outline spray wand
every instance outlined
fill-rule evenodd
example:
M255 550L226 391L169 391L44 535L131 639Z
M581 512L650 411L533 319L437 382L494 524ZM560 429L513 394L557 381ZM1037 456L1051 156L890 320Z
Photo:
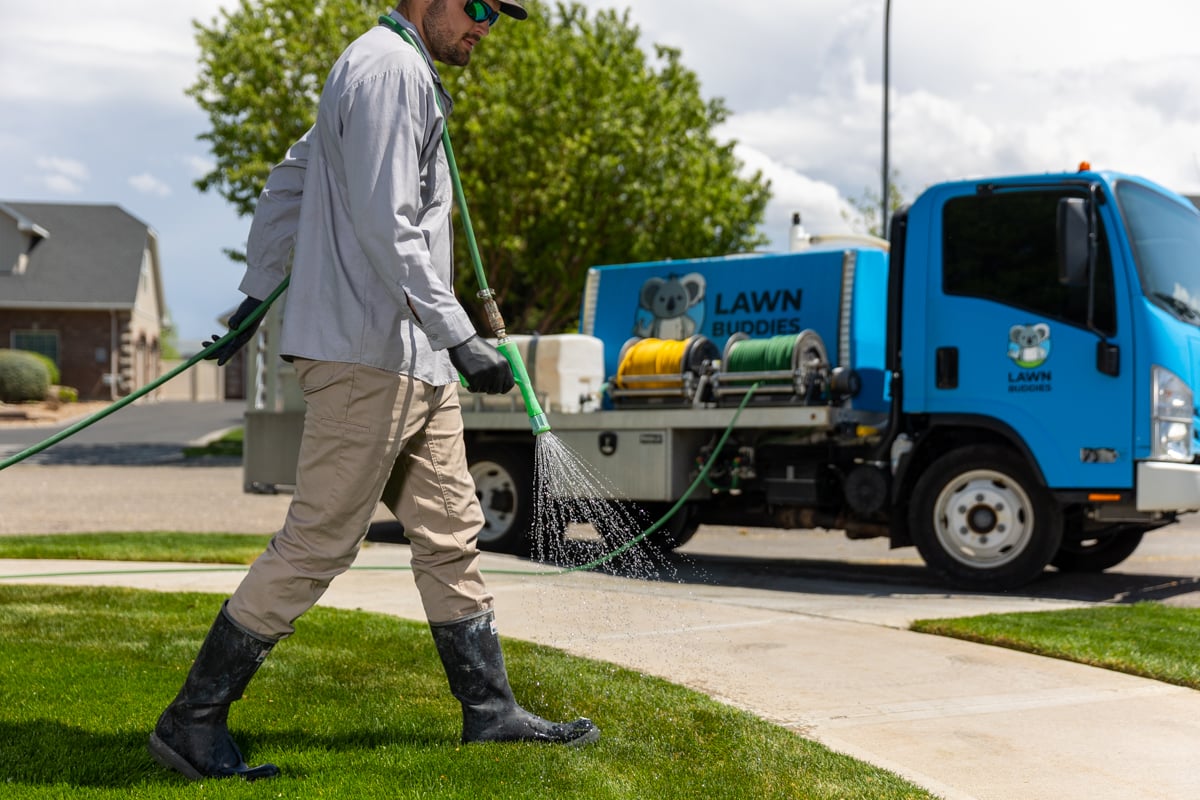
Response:
M498 339L497 348L509 362L513 372L515 382L522 395L529 416L532 432L536 436L550 431L549 421L541 408L534 391L522 357L515 343L508 337L505 324L495 299L495 292L485 285L481 274L480 281L483 286L476 294L482 300L488 323Z

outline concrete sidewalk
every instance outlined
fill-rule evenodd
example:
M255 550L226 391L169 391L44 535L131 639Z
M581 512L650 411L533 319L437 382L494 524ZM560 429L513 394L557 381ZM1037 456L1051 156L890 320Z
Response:
M581 656L604 660L683 684L908 778L950 800L1189 798L1200 796L1200 692L1064 662L908 632L904 628L912 618L1082 605L1080 601L913 592L887 584L851 586L819 579L805 581L800 591L632 580L597 574L534 576L537 567L518 559L488 554L484 566L495 597L502 635L551 645ZM179 529L183 521L197 522L196 530L270 531L281 520L286 498L240 495L240 472L197 468L81 468L21 466L0 474L1 531L32 532L33 515L9 514L11 500L29 492L60 526L72 507L81 519L71 530ZM160 590L233 591L243 571L152 572L180 565L146 565L0 560L0 581L13 582L118 585ZM335 581L321 604L423 619L403 546L376 544L365 547L355 568ZM134 498L168 497L150 528L120 512L140 505ZM103 512L69 500L87 486L104 486Z

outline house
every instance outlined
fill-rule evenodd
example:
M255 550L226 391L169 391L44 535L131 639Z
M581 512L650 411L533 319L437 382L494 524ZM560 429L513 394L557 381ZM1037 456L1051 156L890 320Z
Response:
M156 379L160 373L160 342L166 313L156 232L146 224L116 205L19 202L0 201L0 347L40 352L53 359L61 371L61 384L77 388L81 399L106 400L126 396Z

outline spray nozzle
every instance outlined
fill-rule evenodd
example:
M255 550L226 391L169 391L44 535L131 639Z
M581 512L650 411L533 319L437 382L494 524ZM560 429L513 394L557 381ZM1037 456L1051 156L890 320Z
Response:
M548 419L542 410L537 400L523 360L515 343L511 339L505 338L499 341L497 346L500 351L508 360L513 371L515 382L522 395L530 420L532 432L536 436L549 431L550 427Z

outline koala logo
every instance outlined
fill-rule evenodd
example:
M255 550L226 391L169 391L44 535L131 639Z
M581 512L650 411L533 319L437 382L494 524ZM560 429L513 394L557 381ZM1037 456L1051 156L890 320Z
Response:
M706 282L703 275L694 272L682 276L670 275L665 278L650 278L640 287L639 308L633 334L638 337L683 340L693 335L703 325L703 308L700 304L704 297Z
M1050 354L1051 344L1050 338L1051 332L1049 325L1042 323L1030 325L1013 325L1009 332L1008 355L1018 366L1027 369L1039 367L1047 360Z

